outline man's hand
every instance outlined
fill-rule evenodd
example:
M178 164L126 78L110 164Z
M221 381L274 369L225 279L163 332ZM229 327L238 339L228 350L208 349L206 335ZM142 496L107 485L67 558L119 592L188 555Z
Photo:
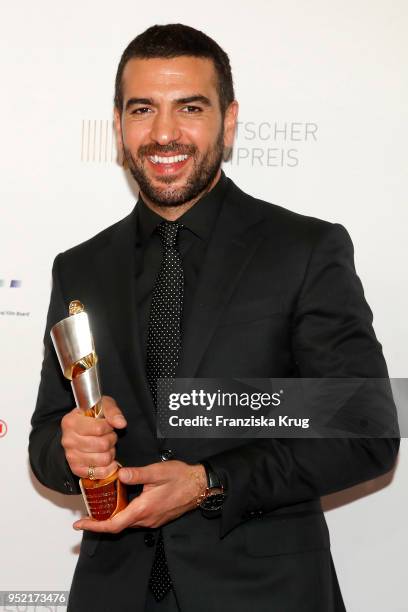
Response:
M101 419L85 416L81 410L76 408L64 416L61 422L62 434L61 443L65 451L65 455L72 472L81 478L88 478L88 467L95 466L95 479L102 479L107 477L117 469L117 464L115 460L115 445L118 438L113 428L120 429L126 427L126 421L122 413L114 400L106 395L102 397L102 406L105 418Z
M127 507L112 518L105 521L98 521L91 519L81 519L74 524L74 529L83 529L96 532L118 533L128 527L141 527L156 528L168 522L197 507L197 499L205 490L207 486L207 480L204 467L200 464L192 465L176 460L171 460L136 468L122 468L119 472L119 479L126 484L143 484L143 491Z

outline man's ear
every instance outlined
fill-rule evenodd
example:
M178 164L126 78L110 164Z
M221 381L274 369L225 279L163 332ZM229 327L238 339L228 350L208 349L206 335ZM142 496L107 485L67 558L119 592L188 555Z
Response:
M237 101L233 100L227 108L225 112L224 121L224 161L229 161L232 151L235 135L238 116L239 105Z
M126 160L124 155L123 146L123 142L121 122L121 113L118 108L114 107L114 124L116 140L117 150L117 161L120 166L126 167Z

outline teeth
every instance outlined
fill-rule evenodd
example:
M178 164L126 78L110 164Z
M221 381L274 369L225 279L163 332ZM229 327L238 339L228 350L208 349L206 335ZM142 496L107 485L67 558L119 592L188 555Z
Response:
M155 156L149 156L149 159L154 163L159 164L157 163L164 164L170 164L183 161L187 159L188 155L180 155L168 157L161 157L157 155L153 155Z

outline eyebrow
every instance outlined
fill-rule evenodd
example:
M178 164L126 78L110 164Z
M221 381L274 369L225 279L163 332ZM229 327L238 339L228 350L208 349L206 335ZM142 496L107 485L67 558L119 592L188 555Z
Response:
M203 95L198 94L190 96L179 98L173 101L174 104L188 104L194 102L199 102L208 107L213 106L209 98ZM144 105L154 105L154 101L150 98L140 98L134 97L129 99L126 103L126 110L128 110L131 106L139 104Z

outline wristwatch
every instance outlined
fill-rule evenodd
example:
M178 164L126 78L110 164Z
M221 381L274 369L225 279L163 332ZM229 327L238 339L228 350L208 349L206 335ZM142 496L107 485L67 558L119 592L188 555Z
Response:
M200 462L205 468L207 479L207 487L204 493L200 495L197 501L197 505L202 510L211 514L221 510L226 497L225 489L220 479L209 463L210 462L204 460Z

